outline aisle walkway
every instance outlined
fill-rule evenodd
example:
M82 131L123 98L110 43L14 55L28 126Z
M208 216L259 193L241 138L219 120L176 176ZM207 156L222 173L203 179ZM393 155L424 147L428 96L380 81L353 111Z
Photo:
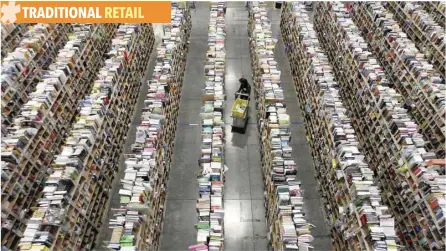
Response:
M196 201L199 194L199 190L197 182L197 176L199 171L198 162L201 146L201 137L200 114L201 102L200 100L201 90L204 86L204 68L205 56L208 46L207 42L210 10L208 2L196 2L196 11L192 11L192 29L190 37L190 43L180 105L173 160L168 183L167 194L167 198L160 251L181 251L186 250L189 245L196 244L196 231L194 226L197 222Z
M239 89L238 79L244 77L252 84L251 62L249 50L249 42L247 30L248 14L244 6L244 2L228 2L226 20L226 73L225 77L227 101L224 113L227 124L226 129L226 137L225 160L228 170L225 176L225 193L224 197L225 217L225 250L232 251L242 250L251 251L267 251L268 242L266 238L267 233L264 204L264 193L261 167L259 137L256 122L257 113L254 100L250 101L250 120L245 134L231 133L231 108L234 101L234 94Z
M263 251L267 250L265 219L263 203L263 183L261 174L258 135L255 123L256 114L255 105L251 103L251 123L248 127L246 134L232 134L231 129L231 107L234 100L233 95L239 86L238 81L239 77L245 77L251 82L251 73L248 37L247 32L247 14L242 3L233 2L228 4L226 21L227 25L226 50L226 89L227 99L224 113L226 124L226 134L225 163L229 169L226 173L225 193L224 197L225 217L225 250L232 251L242 250L253 251ZM197 161L200 153L200 124L199 111L201 107L200 96L204 83L204 66L205 54L208 47L207 43L209 19L209 3L197 3L197 10L192 15L193 25L181 103L174 156L168 187L166 211L161 242L161 251L176 251L185 250L190 245L195 244L196 234L194 226L197 222L197 216L195 208L198 194L198 187L196 180L198 173Z
M274 52L275 58L278 63L278 67L281 72L281 81L283 85L285 96L285 101L292 123L292 136L291 145L293 149L293 156L298 167L297 180L301 180L304 191L306 221L313 224L317 227L312 230L312 234L315 239L312 243L316 251L331 251L331 237L321 206L321 198L317 186L317 182L314 176L315 172L309 146L306 141L306 131L303 123L303 119L292 78L289 62L286 55L284 44L280 35L280 11L273 8L268 11L268 16L272 24L272 31L273 35L278 41Z

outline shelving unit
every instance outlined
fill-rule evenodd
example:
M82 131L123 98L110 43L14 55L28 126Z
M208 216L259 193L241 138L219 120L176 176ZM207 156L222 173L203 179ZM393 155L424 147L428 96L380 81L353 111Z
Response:
M134 109L141 83L140 80L147 66L154 41L153 30L151 24L123 24L113 33L112 48L106 55L105 65L99 71L90 94L76 106L79 112L60 153L56 155L51 165L51 174L44 185L42 198L38 200L38 208L34 211L20 244L21 250L80 250L84 249L91 250L105 211L108 209L109 195L109 189L113 180L124 141Z
M391 88L392 82L387 79L383 68L378 61L367 48L367 44L360 34L361 27L357 27L350 17L349 10L339 2L320 2L317 6L315 16L315 28L319 35L319 39L327 52L340 87L340 93L352 118L353 129L357 132L361 148L366 154L365 158L375 174L377 183L382 191L383 200L392 212L396 220L397 234L404 246L410 250L436 250L444 248L444 222L443 209L446 205L445 194L443 188L445 179L444 172L445 161L437 158L434 153L425 148L425 142L418 132L418 125L410 117L406 108L403 96ZM369 8L363 8L362 3L353 6L354 12L364 11ZM375 3L367 3L370 7ZM381 45L381 50L386 49Z
M30 101L30 94L36 91L37 84L45 77L44 73L57 57L59 49L62 49L68 40L69 33L73 32L73 25L67 24L37 24L29 28L29 29L23 36L16 49L12 49L11 41L7 43L10 47L10 51L3 59L1 70L2 108L2 136L7 135L7 127L13 125L13 120L20 112L23 105ZM4 39L11 37L16 40L20 38L19 34L24 33L26 28L22 25L17 25L10 35ZM2 56L3 54L3 40L2 42Z
M74 31L64 48L59 51L56 61L49 66L49 71L41 71L35 91L29 94L29 101L24 105L10 127L2 126L6 133L2 138L2 185L2 247L14 249L21 237L23 237L27 219L31 216L33 208L42 191L42 186L47 175L47 169L56 154L60 153L60 146L69 127L77 112L77 101L83 98L85 93L91 89L93 76L102 64L101 55L109 46L111 35L114 30L114 25L76 25L71 25ZM49 26L55 29L61 25ZM38 63L32 67L39 67ZM31 42L23 42L24 45ZM29 50L26 54L30 54Z
M15 24L11 23L7 24L3 23L1 25L1 59L3 60L4 57L9 53L15 50L15 49L19 44L22 39L22 38L26 33L30 24Z
M171 22L157 25L147 24L53 23L1 24L1 206L1 251L92 251L96 250L155 251L162 249L187 249L191 251L223 251L227 249L268 249L276 251L434 251L446 249L446 84L446 59L445 2L335 2L274 2L254 1L231 5L221 0L198 5L183 1L171 4ZM226 83L226 67L251 80L250 105L237 101L229 112L225 90L236 88ZM239 113L244 122L255 121L259 135L248 125L245 135L225 133L236 133L239 124L234 118ZM194 86L184 94L183 81ZM149 62L154 65L153 75L147 74ZM246 68L246 58L251 58L251 70ZM226 168L231 159L236 170ZM211 9L207 37L205 29ZM249 38L249 54L244 46ZM194 58L187 63L188 51Z
M212 2L210 8L210 20L208 41L209 47L207 52L204 70L205 74L205 88L203 89L202 96L203 105L200 111L201 123L202 128L201 133L201 152L199 160L200 166L200 173L198 178L199 190L199 197L197 201L198 224L196 226L198 232L197 237L196 245L189 246L189 251L220 251L224 250L224 207L223 203L224 185L224 161L225 123L223 113L225 97L225 78L225 63L226 59L225 44L226 31L225 16L226 2Z
M351 15L371 47L389 77L391 85L400 93L402 98L412 117L417 123L421 133L428 142L425 147L430 151L435 151L438 158L444 158L445 154L444 146L445 142L445 128L446 100L444 80L441 76L425 58L425 55L418 50L413 42L409 40L396 21L392 19L392 15L379 3L368 2L355 5L351 10Z
M341 98L339 84L335 79L332 67L325 52L320 45L314 28L305 10L307 6L298 2L288 2L282 7L281 28L282 37L288 46L287 53L293 74L294 83L301 108L305 113L305 123L318 180L319 188L323 196L324 211L331 225L334 250L376 250L380 247L384 250L397 250L397 239L394 227L394 218L388 213L392 211L382 203L381 192L374 180L374 174L364 159L364 154L359 149L359 143L350 118Z
M445 28L446 22L445 24L446 20L445 21L446 10L445 3L444 3L440 1L426 1L424 2L420 2L423 8L429 12L437 23L444 28Z
M299 181L296 181L297 167L292 155L292 148L289 144L291 137L291 122L285 106L282 85L280 81L280 71L274 58L275 41L272 37L271 25L267 17L267 2L249 2L249 9L248 35L250 39L250 49L252 62L253 82L256 106L258 111L258 126L260 137L262 169L265 186L265 203L268 233L273 250L312 250L311 243L314 239L310 230L313 226L305 220L303 192Z
M177 3L172 3L172 21L170 25L163 25L164 34L161 45L157 49L157 57L155 69L151 80L147 84L149 89L144 105L141 121L136 133L136 141L132 146L132 153L125 156L125 176L121 179L122 189L119 190L121 207L111 210L116 211L116 219L110 219L110 228L112 228L112 235L107 247L113 250L158 250L160 234L162 230L167 183L171 165L182 86L188 48L188 39L190 35L191 27L190 12L189 8L180 7Z
M445 50L446 46L445 33L445 29L435 22L425 10L423 10L422 6L416 3L406 2L397 2L389 1L384 6L393 14L393 18L398 22L405 33L414 43L419 51L421 51L433 66L444 81L445 75Z

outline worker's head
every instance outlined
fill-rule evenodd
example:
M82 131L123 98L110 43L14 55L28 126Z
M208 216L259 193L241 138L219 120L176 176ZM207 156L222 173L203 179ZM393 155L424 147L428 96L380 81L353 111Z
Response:
M240 78L239 80L240 84L248 84L248 81L244 78Z

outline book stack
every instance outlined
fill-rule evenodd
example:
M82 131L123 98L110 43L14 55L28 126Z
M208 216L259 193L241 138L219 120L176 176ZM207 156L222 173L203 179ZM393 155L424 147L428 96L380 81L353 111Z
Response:
M225 51L224 47L225 35L225 17L223 12L219 12L218 8L222 8L223 3L218 4L214 2L211 6L209 31L209 39L208 37L209 48L206 55L205 70L206 85L202 92L202 101L220 101L224 100L224 83L225 61ZM222 109L222 102L220 106Z
M110 220L109 226L112 230L112 234L111 239L107 247L111 250L121 250L130 251L145 250L136 248L142 239L140 235L141 231L141 225L145 220L143 216L137 211L134 211L122 209L117 211L114 215L115 219Z
M377 185L373 182L374 176L373 172L369 167L362 152L358 149L360 145L351 121L342 102L339 85L336 80L327 55L320 45L313 25L304 10L305 6L300 3L286 3L283 9L281 23L281 30L284 41L288 46L287 53L292 69L294 82L302 110L306 112L305 120L319 185L319 189L322 193L325 214L328 218L334 240L333 245L336 250L381 250L377 247L387 250L397 250L397 240L394 228L394 220L388 212L390 211L381 201L381 194Z
M2 109L2 136L6 136L6 127L11 125L14 119L19 113L24 103L26 103L31 99L30 95L44 76L42 70L48 70L48 66L56 59L59 50L63 48L68 39L68 34L73 31L74 25L66 24L37 24L31 27L24 35L16 48L8 53L3 60L1 70ZM17 29L22 31L26 28L19 24ZM3 51L3 40L2 42L2 53Z
M198 177L199 191L199 199L197 200L198 224L196 225L197 231L197 244L188 247L190 251L207 250L211 251L224 250L224 207L223 203L224 183L224 124L223 111L225 95L224 90L225 60L226 60L225 41L226 33L225 14L224 10L226 6L226 2L212 2L211 4L208 42L209 46L206 56L205 67L205 88L202 93L202 97L203 105L200 112L202 129L201 155L199 160L201 172Z
M388 11L379 3L362 3L354 6L351 10L351 14L359 29L363 30L363 35L369 43L370 48L379 52L378 59L384 67L385 71L390 77L392 85L401 94L406 106L415 121L420 127L421 133L427 141L426 147L429 151L434 150L439 158L444 158L445 154L444 146L445 142L445 128L446 100L444 80L441 75L427 59L425 55L418 50L413 42L411 41L392 17L393 15ZM444 58L440 63L444 68ZM444 31L439 37L444 38ZM440 48L444 51L444 43ZM411 27L416 25L416 23L412 23Z
M445 32L444 26L440 26L423 8L420 4L416 3L392 2L388 2L384 6L393 13L394 20L398 21L404 31L410 39L414 42L416 46L427 58L429 62L437 71L444 80L445 77L445 50L446 42L444 38Z
M312 225L306 222L303 211L303 193L299 181L296 181L297 167L292 155L292 148L290 144L291 134L291 122L285 105L282 84L280 80L281 71L277 67L277 63L274 58L274 51L276 40L272 38L271 24L267 16L267 2L250 2L248 32L250 39L250 49L252 61L253 77L253 84L255 88L255 97L257 102L258 118L258 125L261 143L261 152L262 168L265 186L265 203L269 236L273 250L308 250L312 248L311 243L313 239L310 232Z
M399 239L412 250L434 250L444 248L444 224L445 220L443 213L446 203L444 191L440 192L439 185L445 179L444 172L444 161L436 158L435 154L424 147L424 141L418 132L418 126L410 117L404 105L403 98L394 89L390 88L384 70L367 48L367 44L361 36L358 28L353 22L346 7L340 3L327 3L318 3L315 23L315 27L321 36L319 38L327 52L339 82L340 92L348 109L352 115L352 126L358 134L360 145L366 154L365 158L375 174L377 183L382 191L381 196L386 205L394 216ZM361 208L360 214L362 222L364 215L369 218L369 208ZM381 234L375 229L369 228L372 232L372 238L380 238ZM356 184L354 191L360 197L359 188ZM383 222L379 224L388 224L387 220ZM386 238L388 233L383 228ZM327 27L326 23L334 24Z
M123 24L115 32L112 41L112 48L107 54L108 59L98 73L91 92L84 100L80 101L77 108L79 112L61 151L55 158L51 165L51 174L45 184L42 198L37 201L40 209L47 209L43 218L61 218L60 225L42 221L37 227L38 233L44 233L52 237L52 241L44 242L51 250L63 250L91 249L96 235L101 224L102 215L107 207L109 192L125 137L131 118L138 94L142 74L146 68L154 40L153 31L151 25L135 25ZM27 236L29 241L20 243L22 250L33 249L35 237Z
M15 49L19 44L22 38L26 33L30 24L25 24L3 23L2 22L0 32L1 30L1 59L3 60L4 57L9 53L15 50Z
M116 219L110 220L109 226L114 229L108 247L118 251L126 248L130 250L158 250L160 236L163 224L164 208L167 184L171 161L183 77L186 63L185 58L187 54L188 46L187 41L191 31L190 10L178 7L177 3L172 3L172 22L163 26L164 33L163 40L157 49L158 53L154 72L151 80L147 81L148 93L145 100L140 124L137 128L135 143L131 145L132 153L125 155L125 174L121 182L122 187L119 191L121 209L111 209L118 211ZM129 216L129 212L138 215L140 227L134 227L126 233L113 227L112 223ZM133 244L128 243L124 247L122 240L126 236L133 236ZM126 219L122 223L127 224Z
M271 24L267 21L258 20L256 23L253 15L250 19L249 27L248 31L251 43L251 50L258 50L258 53L251 53L252 63L252 67L255 73L253 77L254 91L257 103L262 104L274 103L283 101L283 92L280 81L280 71L276 69L277 63L274 59L273 50L276 42L272 37ZM256 8L256 19L264 18L267 20L265 12L265 4L264 2L250 6L250 8ZM266 115L264 105L256 107L259 111L259 117L263 119ZM253 42L259 43L259 46L254 47ZM260 12L259 8L263 8Z
M91 88L94 74L102 65L101 55L108 47L115 25L80 25L74 24L72 28L74 31L64 48L60 50L55 62L49 66L49 70L42 71L35 91L29 94L29 100L22 108L11 127L2 126L6 131L6 136L2 136L2 213L3 221L12 227L3 235L2 242L6 247L12 247L18 245L13 236L22 234L25 229L26 219L30 217L32 213L29 209L34 206L42 190L41 184L48 174L46 172L55 154L59 152L62 141L77 112L77 101L83 98L83 93ZM30 37L26 43L26 48L34 43L41 44ZM36 36L40 38L45 36Z
M446 11L446 7L444 2L438 1L427 1L425 2L421 2L422 7L433 17L434 21L442 27L445 28L446 22L445 16Z

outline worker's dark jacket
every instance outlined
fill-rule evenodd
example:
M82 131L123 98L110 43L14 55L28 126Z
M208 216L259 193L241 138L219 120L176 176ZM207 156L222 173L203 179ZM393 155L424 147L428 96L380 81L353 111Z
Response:
M244 83L243 82L240 86L239 90L236 92L242 92L242 93L250 95L251 91L251 88L249 84Z

